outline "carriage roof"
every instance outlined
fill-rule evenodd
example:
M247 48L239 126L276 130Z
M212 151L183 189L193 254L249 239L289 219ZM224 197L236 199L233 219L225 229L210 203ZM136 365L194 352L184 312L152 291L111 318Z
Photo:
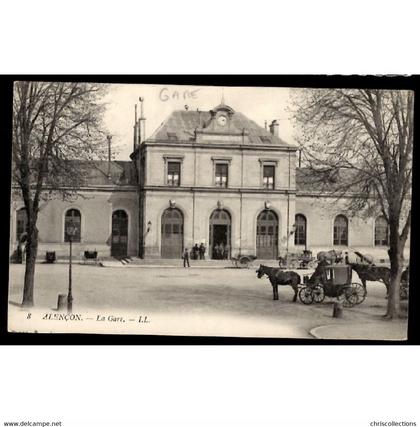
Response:
M334 265L328 265L324 267L327 278L332 281L333 285L342 285L347 284L351 282L352 275L352 271L351 266L344 264L336 264Z

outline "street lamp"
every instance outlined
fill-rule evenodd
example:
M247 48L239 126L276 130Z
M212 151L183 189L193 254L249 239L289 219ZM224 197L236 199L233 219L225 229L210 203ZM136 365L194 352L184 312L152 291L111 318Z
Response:
M69 241L70 248L69 253L69 283L67 299L67 309L68 313L72 313L73 296L72 295L72 241L77 231L77 228L75 224L71 221L66 228L66 231Z

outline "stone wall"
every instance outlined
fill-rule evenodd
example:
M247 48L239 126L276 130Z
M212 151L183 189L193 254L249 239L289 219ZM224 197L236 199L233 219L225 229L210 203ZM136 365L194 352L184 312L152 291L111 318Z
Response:
M232 148L194 147L166 146L155 146L151 144L146 147L146 180L145 185L152 186L166 186L165 159L177 158L181 160L181 187L214 187L214 164L219 160L229 162L229 187L236 188L262 189L262 161L276 161L275 189L289 189L289 155L290 157L290 189L295 189L295 153L284 151L266 151L256 148L256 150Z
M138 196L136 191L103 191L82 191L79 196L72 202L55 199L42 203L37 224L39 231L39 243L38 258L45 258L45 251L56 251L57 257L68 257L69 243L65 241L64 230L65 214L68 209L78 209L81 213L81 242L73 244L75 257L82 256L85 250L97 250L100 256L110 256L111 244L112 212L121 208L128 214L128 255L138 255ZM11 243L12 251L17 248L16 233L16 211L25 205L22 200L16 200L12 202L11 223Z
M375 218L371 217L367 218L360 216L351 216L347 213L345 200L338 201L333 198L327 197L313 197L297 195L296 200L296 214L302 214L306 217L307 223L307 248L311 250L315 253L322 250L328 250L333 249L354 251L355 250L373 255L376 260L387 259L388 261L387 246L375 246ZM346 216L348 220L348 247L338 246L333 246L333 232L334 218L340 214ZM409 238L405 250L405 258L409 259ZM304 247L298 247L299 251Z
M150 228L144 239L144 250L145 258L159 258L161 251L161 221L163 212L170 207L170 200L175 201L175 206L183 213L184 221L184 247L190 248L196 243L203 243L208 247L209 243L210 223L210 217L214 210L219 207L228 211L231 218L231 248L233 256L241 250L242 254L256 254L256 224L259 213L264 210L267 205L276 213L279 221L279 254L285 251L287 244L287 195L281 194L242 194L242 201L239 193L228 193L200 192L180 191L176 192L147 190L146 196L144 224L151 222ZM289 202L289 231L294 223L294 195ZM289 249L293 248L294 243L292 236L289 240Z

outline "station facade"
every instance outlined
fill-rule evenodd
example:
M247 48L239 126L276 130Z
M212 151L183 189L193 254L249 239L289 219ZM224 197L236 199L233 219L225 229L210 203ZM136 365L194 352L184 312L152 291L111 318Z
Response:
M148 139L144 137L144 117L135 118L133 151L130 161L96 162L85 186L80 189L80 196L73 201L50 200L44 203L39 214L39 257L45 256L45 251L56 251L57 256L66 256L68 252L68 239L65 232L66 226L71 220L79 228L74 239L75 252L96 251L103 257L180 258L184 249L203 243L206 248L206 259L224 259L241 254L255 255L260 259L276 259L287 251L293 252L308 249L313 251L336 248L347 250L356 249L374 254L377 258L387 258L388 228L382 217L366 218L349 217L345 211L345 201L335 202L308 187L302 177L302 170L296 167L297 147L286 143L279 137L278 124L275 120L265 129L223 103L209 111L174 111ZM15 247L25 229L26 217L22 200L15 196L12 200L11 225L11 251Z

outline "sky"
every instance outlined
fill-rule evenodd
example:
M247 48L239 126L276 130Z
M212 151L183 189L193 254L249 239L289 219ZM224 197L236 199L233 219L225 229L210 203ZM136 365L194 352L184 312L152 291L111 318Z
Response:
M146 119L146 139L150 136L167 117L175 110L184 109L187 104L189 109L207 111L220 104L223 96L226 104L232 107L235 111L239 111L264 128L265 119L269 125L275 118L279 123L279 135L287 143L294 144L293 129L289 113L291 88L226 87L210 86L113 84L104 100L106 103L105 124L112 137L112 145L115 159L128 161L133 145L134 105L139 103L139 97L143 97L144 115Z

